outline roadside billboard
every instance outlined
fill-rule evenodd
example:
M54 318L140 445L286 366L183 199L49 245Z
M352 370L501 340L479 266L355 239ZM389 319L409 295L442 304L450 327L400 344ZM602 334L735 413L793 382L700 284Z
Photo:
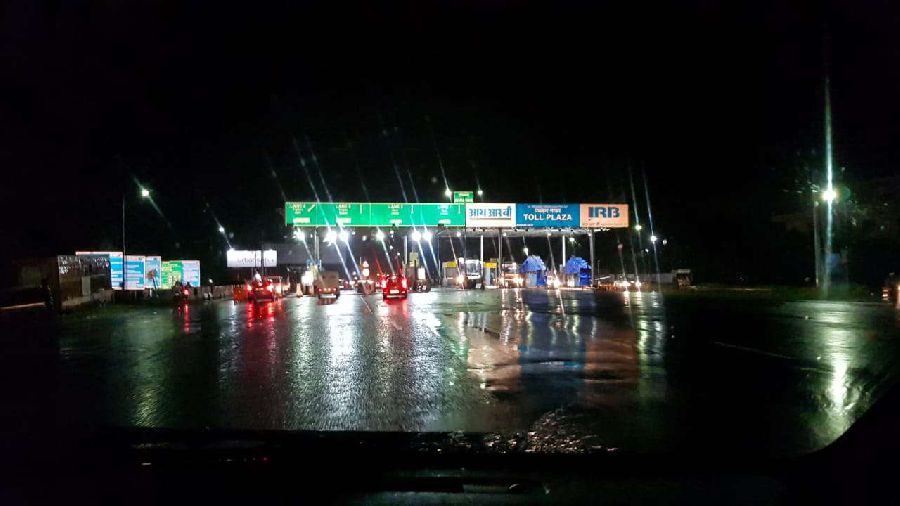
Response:
M629 224L628 204L613 204L599 203L597 204L580 204L580 223L582 228L627 228Z
M109 257L110 273L110 285L113 290L121 290L123 287L124 274L123 257L123 252L97 251L76 251L76 256L85 255L105 255Z
M177 281L183 281L184 278L182 262L180 261L161 261L161 284L160 288L167 289L172 288Z
M160 287L161 277L161 256L146 256L144 263L144 270L145 286L146 288L157 289Z
M516 203L474 203L466 205L466 215L465 226L469 228L511 228L515 227L516 221Z
M229 249L226 253L226 266L230 268L251 268L264 266L265 267L275 267L277 264L277 251L272 249L262 251L258 250L237 250Z
M125 273L124 277L126 290L144 290L145 270L145 257L142 255L126 255L125 260Z
M516 226L528 228L535 227L568 228L576 228L581 226L580 217L580 208L578 204L516 204L517 211Z
M194 287L199 287L202 281L200 267L200 262L196 260L170 260L166 261L162 261L161 272L161 288L165 289L172 288L177 281L181 281L184 284L189 283Z
M194 287L200 287L202 282L200 267L200 262L196 260L182 260L182 270L184 278L182 282L187 283Z
M384 227L396 226L400 227L423 226L435 227L439 225L450 226L465 226L465 204L435 203L327 203L305 202L285 202L285 220L287 225L304 226L361 226Z

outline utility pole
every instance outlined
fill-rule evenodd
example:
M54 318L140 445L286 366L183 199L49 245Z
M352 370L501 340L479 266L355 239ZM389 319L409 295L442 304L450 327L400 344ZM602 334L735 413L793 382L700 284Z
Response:
M123 189L122 196L122 204L121 208L122 212L122 276L123 282L122 291L124 292L127 286L127 282L126 239L126 228L125 224L126 214L126 191Z

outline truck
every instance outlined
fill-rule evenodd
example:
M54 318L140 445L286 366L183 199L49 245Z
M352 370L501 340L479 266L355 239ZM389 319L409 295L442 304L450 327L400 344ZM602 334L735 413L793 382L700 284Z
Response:
M315 294L320 300L325 299L337 299L340 295L340 281L338 273L334 271L321 271L314 282L314 290Z

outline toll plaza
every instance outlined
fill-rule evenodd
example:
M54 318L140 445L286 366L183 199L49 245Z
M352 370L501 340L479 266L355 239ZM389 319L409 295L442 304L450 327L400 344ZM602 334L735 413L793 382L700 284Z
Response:
M447 268L456 269L455 276L467 275L467 280L477 279L483 285L502 281L503 262L521 253L528 254L527 240L546 242L550 265L554 272L567 261L567 242L587 237L590 269L596 268L595 247L595 232L629 226L629 205L621 203L568 203L564 204L472 202L470 197L461 202L441 203L291 202L285 202L285 224L293 228L293 237L301 243L310 261L321 262L324 257L338 258L349 276L354 272L359 276L359 262L354 253L354 244L367 243L368 253L363 253L365 260L376 263L382 258L392 270L395 262L414 268L424 267L430 279L447 279ZM486 257L485 242L495 257ZM470 247L477 239L477 257ZM467 264L469 271L464 273L460 260ZM513 245L520 239L524 247L520 249Z

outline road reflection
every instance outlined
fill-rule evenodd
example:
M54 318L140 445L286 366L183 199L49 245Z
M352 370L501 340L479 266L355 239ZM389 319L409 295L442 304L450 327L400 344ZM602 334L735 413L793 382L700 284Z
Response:
M818 301L779 304L711 299L643 292L623 294L565 290L514 289L490 291L454 291L413 294L406 300L382 301L380 297L346 294L328 305L306 296L256 304L230 302L194 304L182 311L138 308L80 314L62 321L60 374L65 410L94 423L149 427L347 430L530 431L551 421L558 431L589 436L603 445L641 450L678 449L698 444L730 451L803 452L823 446L844 432L898 377L898 327L891 307Z

